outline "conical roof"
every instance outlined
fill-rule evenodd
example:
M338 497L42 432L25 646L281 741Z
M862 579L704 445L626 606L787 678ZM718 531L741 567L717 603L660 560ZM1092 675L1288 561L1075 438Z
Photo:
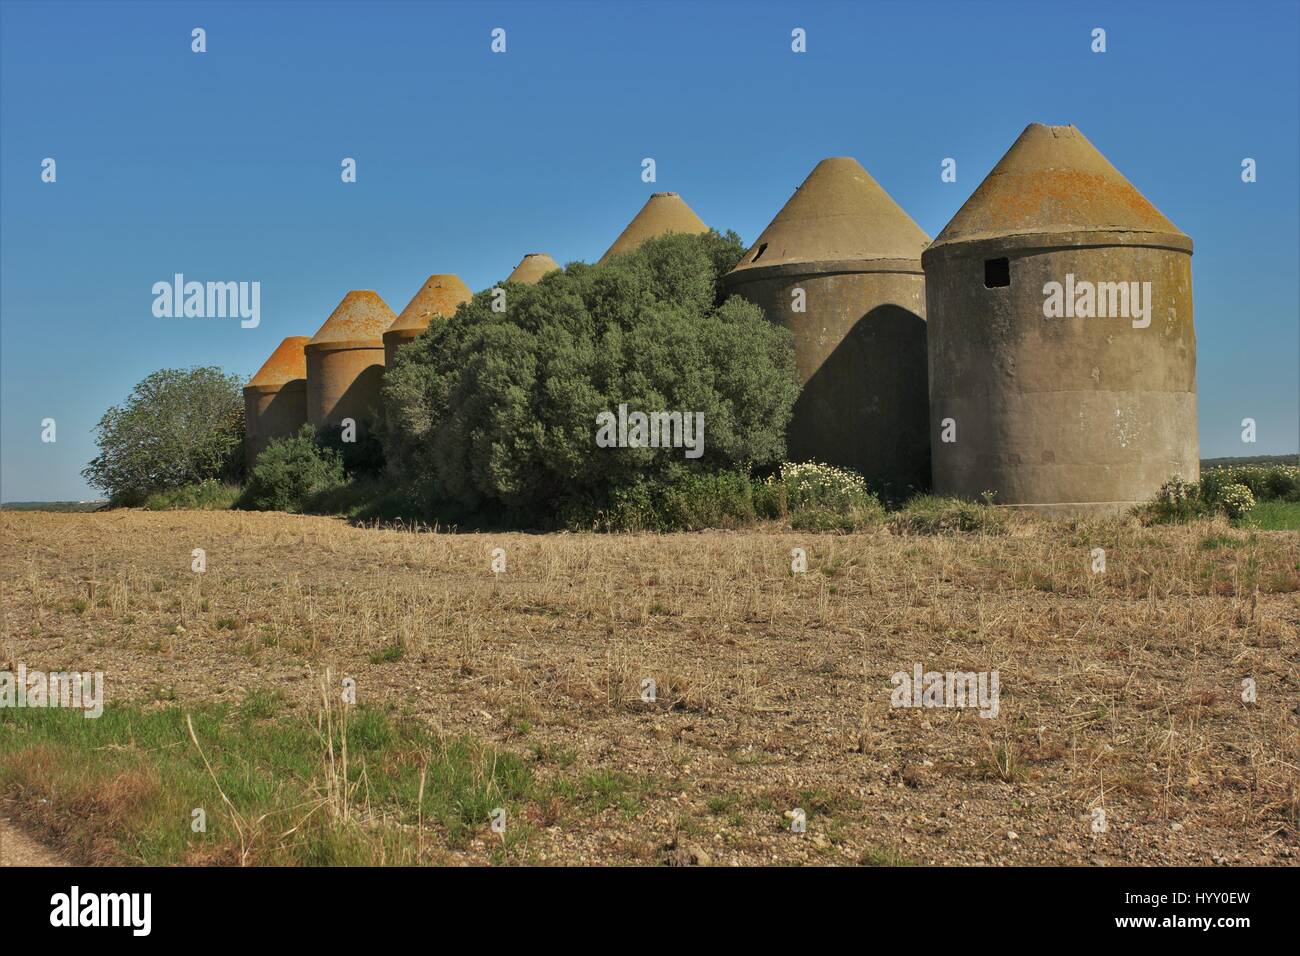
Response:
M292 381L306 378L306 365L304 347L311 340L307 336L291 336L284 339L247 384L246 388L259 387L268 388L281 386Z
M930 239L925 233L853 157L831 157L819 162L729 275L736 277L776 267L805 263L819 272L818 265L843 267L850 263L866 267L885 265L920 268L919 260Z
M521 261L512 273L507 277L508 282L527 284L535 284L547 273L561 268L551 256L545 253L528 253Z
M1171 246L1191 251L1191 240L1158 210L1073 126L1051 126L1030 124L931 245L932 250L951 244L1009 237L1033 237L1059 242L1074 234L1119 233L1108 240L1123 244Z
M676 192L659 192L652 195L643 207L599 260L597 264L603 264L612 256L633 252L648 239L672 233L700 234L708 231L708 227L682 199Z
M392 324L396 317L384 300L374 290L354 290L348 292L310 341L307 346L335 345L341 347L347 344L362 347L382 347L382 335Z
M460 303L469 301L473 295L468 286L454 274L436 274L430 276L386 331L411 331L418 332L424 329L435 316L452 316Z

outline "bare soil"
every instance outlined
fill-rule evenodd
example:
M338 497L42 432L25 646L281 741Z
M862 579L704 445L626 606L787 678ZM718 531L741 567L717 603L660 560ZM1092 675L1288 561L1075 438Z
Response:
M0 867L61 866L67 865L63 858L36 841L7 819L0 817Z
M109 702L239 701L252 689L278 690L288 713L308 713L319 694L315 674L354 678L361 701L383 702L449 733L466 733L537 760L537 775L613 771L638 780L637 801L578 817L538 818L527 858L537 863L848 864L1298 864L1300 853L1300 533L1237 531L1221 523L1143 529L1130 522L1053 523L1017 518L1007 536L822 535L769 529L680 535L430 534L354 527L335 519L252 513L116 511L92 514L0 513L0 667L104 671ZM891 708L891 674L925 669L999 672L999 716L987 720L971 709ZM485 831L460 857L470 863L488 860L493 843ZM807 552L808 572L790 573L794 548ZM495 547L505 549L505 573L489 570ZM207 572L190 570L196 547L206 551ZM791 832L794 809L807 813L807 831ZM1105 573L1093 573L1091 551L1106 551ZM655 700L641 699L645 680L656 682Z

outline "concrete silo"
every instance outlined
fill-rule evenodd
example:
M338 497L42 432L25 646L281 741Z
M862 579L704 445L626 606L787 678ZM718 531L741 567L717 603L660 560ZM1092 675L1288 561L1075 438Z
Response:
M521 261L512 273L507 277L508 282L527 284L536 284L544 275L561 268L552 257L545 253L529 253Z
M251 469L257 457L272 440L293 435L307 422L306 367L304 347L310 340L306 335L285 338L243 389L246 422L245 449L246 465Z
M355 290L348 293L305 347L307 374L307 409L309 422L315 426L337 425L346 417L359 422L379 406L380 387L384 366L383 334L393 323L396 315L377 293L371 290Z
M853 157L838 157L821 160L724 281L724 288L761 306L769 319L793 331L797 370L803 387L787 432L787 454L794 461L817 461L854 469L876 487L898 495L929 486L929 451L924 277L920 258L929 238Z
M633 252L648 239L672 233L700 234L708 232L708 227L682 199L676 192L659 192L652 195L643 207L599 260L597 264L604 264L613 256Z
M1148 498L1175 472L1190 480L1199 477L1190 239L1157 210L1074 127L1030 124L923 255L927 287L934 491L971 498L993 490L997 502L1054 513L1116 512Z
M435 317L451 317L461 303L470 301L473 292L454 274L437 274L429 277L393 323L383 334L385 365L391 365L399 347L408 343L417 337Z

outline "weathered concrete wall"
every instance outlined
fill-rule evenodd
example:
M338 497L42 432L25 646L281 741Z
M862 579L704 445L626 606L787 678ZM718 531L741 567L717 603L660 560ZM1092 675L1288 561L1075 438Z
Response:
M1195 481L1199 470L1190 256L1182 251L1126 246L1009 250L985 242L965 256L958 251L927 262L931 425L935 493L975 498L986 491L996 492L996 502L1059 514L1121 511L1151 497L1172 473ZM1045 284L1066 281L1067 273L1086 281L1151 282L1151 325L1136 329L1128 318L1044 318ZM1004 254L1009 258L1010 286L985 288L984 262ZM941 442L942 422L949 417L956 422L956 442Z
M245 446L246 464L251 470L257 458L271 441L296 434L307 421L307 401L306 382L304 378L279 386L263 386L251 385L244 388L246 427Z
M307 351L307 401L309 422L315 426L339 425L345 417L359 421L377 411L380 403L380 391L384 366L384 349L381 345L361 348L326 349L309 345Z
M925 252L929 348L933 474L935 493L973 498L990 490L998 503L1060 514L1121 511L1151 497L1172 473L1194 480L1199 474L1190 239L1168 220L1075 127L1030 124ZM1150 308L1149 326L1130 301L1126 315L1102 317L1099 295L1092 316L1044 314L1050 285L1135 283ZM944 441L945 419L955 426L955 441Z
M726 289L762 307L768 319L789 328L794 336L796 364L802 388L787 430L787 454L792 461L816 461L856 470L874 486L896 494L927 487L930 479L924 277L918 272L830 272L819 274L783 274L743 273L728 277ZM806 313L792 312L794 289L804 289Z

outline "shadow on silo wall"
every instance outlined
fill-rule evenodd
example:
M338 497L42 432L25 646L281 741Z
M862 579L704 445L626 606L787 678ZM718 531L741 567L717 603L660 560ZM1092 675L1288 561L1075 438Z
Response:
M930 457L926 322L920 315L895 304L882 304L861 317L806 382L796 402L787 434L788 456L793 461L814 460L854 470L865 477L872 489L895 501L930 486Z
M384 367L375 365L362 372L339 399L336 410L323 425L317 426L317 440L322 446L333 449L340 454L345 471L352 478L383 473L385 466L383 447L379 434L378 420L380 401L379 385ZM354 441L343 441L341 422L345 418L351 418L355 423Z
M372 364L363 369L341 395L328 418L329 423L337 424L349 417L359 422L364 419L373 417L380 405L382 379L384 372L384 364Z
M245 389L247 431L246 436L246 466L250 469L254 466L256 459L272 441L296 435L300 428L307 422L306 391L305 378L288 383L275 392L253 389Z

